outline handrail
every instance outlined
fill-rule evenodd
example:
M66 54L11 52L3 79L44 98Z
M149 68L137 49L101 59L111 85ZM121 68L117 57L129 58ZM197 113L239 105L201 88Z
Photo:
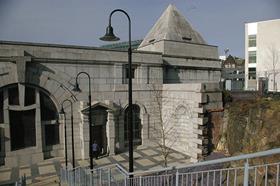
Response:
M161 172L173 170L176 170L176 168L177 167L173 166L171 167L170 167L158 169L143 171L138 171L131 173L128 174L130 175L139 176L143 176L143 175L152 173Z
M93 169L89 169L91 172L94 171L105 169L109 168L114 167L117 165L115 164L109 164L111 165L107 165Z
M128 174L131 175L140 175L158 172L161 172L171 170L178 170L179 172L179 169L189 168L207 165L222 163L233 161L235 161L247 159L262 157L276 154L280 154L280 148L277 148L273 149L249 154L245 154L231 157L223 158L213 160L205 161L188 165L180 166L175 166L166 168L144 171L140 171Z
M116 163L116 167L127 176L128 176L132 173L130 173L124 169L121 165L117 164Z
M124 168L119 164L113 164L101 167L94 169L90 169L91 172L96 170L100 170L113 167L117 167L122 173L125 173L123 175L128 177L128 176L132 175L136 176L140 176L149 174L159 172L174 170L178 170L188 168L203 166L207 165L224 163L234 161L244 160L249 159L256 158L273 155L278 154L280 154L280 148L276 148L270 150L262 151L254 153L239 155L236 156L223 158L212 160L200 162L188 165L180 166L175 166L164 168L151 170L143 171L138 171L130 173ZM80 168L84 168L80 166L78 167L76 167L69 171L75 171L73 170Z
M280 153L280 148L275 148L277 149L273 149L265 151L255 152L257 153L246 154L230 157L217 159L213 160L205 161L189 165L180 167L175 167L178 169L188 168L201 166L213 164L223 163L227 162L234 161L242 160L255 158L267 156L271 155L278 154Z

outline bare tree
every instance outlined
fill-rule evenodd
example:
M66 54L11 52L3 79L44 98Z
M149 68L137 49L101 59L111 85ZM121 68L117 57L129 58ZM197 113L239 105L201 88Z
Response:
M172 112L167 115L163 116L163 104L166 104L166 101L164 101L162 96L162 92L157 86L153 84L151 87L151 91L154 98L155 103L156 107L154 111L156 115L157 115L159 119L157 123L156 121L155 124L153 128L154 132L154 137L155 143L159 146L161 150L161 154L164 162L164 167L167 167L168 161L168 155L169 157L171 150L170 146L171 147L173 146L177 139L177 135L175 134L177 133L175 125L174 126L176 115L176 111L170 111Z
M280 72L280 60L279 53L280 53L278 49L273 45L272 44L269 48L268 46L269 60L267 64L266 62L266 77L269 78L271 74L273 77L272 76L273 87L273 91L277 91L277 86L276 77Z

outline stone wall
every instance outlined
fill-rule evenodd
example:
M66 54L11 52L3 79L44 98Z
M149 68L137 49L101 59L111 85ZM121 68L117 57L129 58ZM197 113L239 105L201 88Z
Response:
M91 78L92 109L99 104L108 109L108 115L106 129L107 138L110 153L121 152L125 150L124 143L124 111L127 107L128 101L127 86L124 72L124 68L127 63L127 52L110 50L103 50L96 48L39 44L21 43L1 43L0 48L0 88L13 83L28 84L39 87L49 93L59 112L62 103L65 99L69 99L74 102L74 129L75 153L77 159L83 159L88 158L89 135L88 128L88 118L87 114L88 104L88 80L86 76L80 76L78 81L83 92L77 93L72 91L75 83L76 74L82 71L89 73ZM194 162L203 152L202 147L205 142L202 136L201 127L207 122L207 118L201 116L207 108L216 108L220 106L221 99L219 91L218 84L214 83L178 84L163 84L164 76L164 61L161 53L135 51L132 58L133 63L136 67L135 74L133 81L133 104L137 104L140 108L140 115L142 127L141 135L142 139L142 145L148 142L156 136L154 128L158 126L159 116L156 110L156 102L153 96L154 89L150 85L157 85L156 89L161 92L163 96L161 100L162 112L166 120L169 113L175 113L174 118L170 123L175 123L174 127L173 134L180 132L178 141L174 147L178 150L190 155ZM202 69L195 72L201 75L209 70L213 70L213 73L219 73L217 62L213 61L201 61ZM60 134L61 139L59 147L56 151L50 152L53 156L59 156L63 155L64 146L63 135L63 130L64 123L62 117L60 120L61 127ZM4 154L14 158L26 156L24 152L10 151ZM67 136L69 140L67 144L69 157L71 158L71 128L67 127ZM207 76L203 76L204 81L218 81L218 75L213 75ZM176 63L180 63L176 57L167 57L171 66ZM185 65L186 71L183 73L188 73L188 63L195 65L195 62L187 60ZM69 115L69 108L66 108L66 123L70 124ZM9 131L5 130L4 138L9 139ZM2 128L7 129L8 123L0 124ZM6 139L5 146L9 146L10 142ZM187 146L181 146L183 142ZM203 79L197 79L198 82ZM167 111L171 108L171 112ZM184 62L179 65L184 65Z
M207 126L208 118L204 115L207 109L222 109L221 94L218 84L212 83L198 83L196 84L180 84L164 85L162 95L162 104L163 123L166 129L168 145L176 150L184 153L188 155L192 158L192 161L195 161L208 153L208 135L202 132Z

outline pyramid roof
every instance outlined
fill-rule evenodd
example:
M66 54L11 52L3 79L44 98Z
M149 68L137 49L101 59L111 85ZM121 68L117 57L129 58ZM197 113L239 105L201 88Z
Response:
M202 44L206 44L206 43L199 33L193 29L191 25L186 20L183 15L182 16L174 5L170 4L146 36L142 42L139 47L140 48L155 42L162 40L170 40L175 41L186 42Z

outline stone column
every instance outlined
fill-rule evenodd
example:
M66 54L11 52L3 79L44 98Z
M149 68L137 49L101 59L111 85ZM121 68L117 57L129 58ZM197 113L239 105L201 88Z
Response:
M140 74L139 79L140 77L140 83L145 84L149 84L149 80L150 76L149 71L149 66L145 64L142 64L140 67Z
M142 136L141 135L142 140L142 144L147 144L149 141L149 115L146 113L145 112L142 116L141 120L142 119L141 125L142 123L142 132L141 130Z
M3 105L4 119L4 139L10 139L8 140L4 140L5 146L4 151L5 149L6 155L9 152L11 152L11 142L10 131L9 118L8 101L8 92L7 90L3 92L3 103L4 101Z
M35 117L35 121L36 139L36 153L32 154L32 161L34 162L38 162L43 160L44 159L43 154L43 143L45 143L45 140L44 125L41 124L41 117L40 100L40 95L39 91L36 90L36 95L35 93L36 99L36 105L35 110L36 108ZM42 132L43 130L43 134Z
M108 114L107 126L106 129L108 141L109 155L114 155L115 153L115 145L116 147L115 142L115 120L114 111L110 110L107 110Z
M79 133L83 136L81 136L82 144L82 153L81 151L82 155L82 158L85 159L89 158L89 119L88 114L83 114L82 117L82 122L80 123L80 127L81 133Z
M123 151L125 147L124 146L124 140L125 142L124 137L124 113L120 112L119 118L118 123L119 121L119 128L116 130L120 131L118 132L119 136L118 135L119 146L119 150L122 151Z

